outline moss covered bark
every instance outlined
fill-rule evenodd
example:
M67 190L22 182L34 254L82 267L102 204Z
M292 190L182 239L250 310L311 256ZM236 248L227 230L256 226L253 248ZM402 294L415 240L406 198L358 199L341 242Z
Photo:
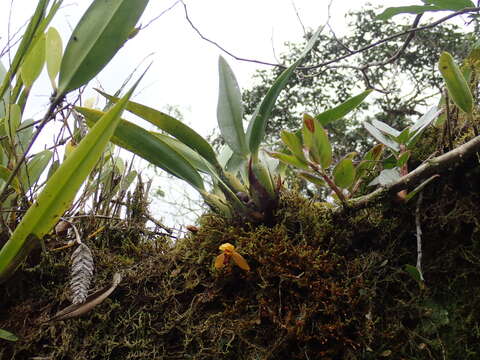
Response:
M479 168L473 160L425 189L421 212L423 255L424 285L418 283L404 271L405 264L416 264L415 202L402 205L386 201L361 210L338 212L290 192L283 193L273 226L252 225L207 214L200 219L199 233L188 235L170 247L162 239L147 243L125 241L125 232L114 228L103 232L103 237L88 244L93 248L96 260L97 282L99 286L116 270L123 271L124 279L112 296L88 314L78 319L56 322L45 322L56 311L69 304L67 286L69 267L67 254L42 255L40 263L24 269L9 283L1 285L0 327L14 332L22 339L16 343L1 342L0 353L2 359L25 359L36 356L59 359L376 359L380 357L418 359L480 359L480 299L478 295L480 262L479 193ZM231 264L218 272L212 262L219 253L218 246L226 242L232 243L247 260L252 270L248 273Z

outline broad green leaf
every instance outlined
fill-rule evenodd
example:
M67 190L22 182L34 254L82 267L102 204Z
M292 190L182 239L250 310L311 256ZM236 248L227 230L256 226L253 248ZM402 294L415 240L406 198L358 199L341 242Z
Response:
M45 16L45 12L49 2L49 0L39 0L33 16L31 17L18 48L12 61L9 69L0 86L0 99L2 99L10 86L10 82L16 75L20 65L32 44L34 36L38 33L43 32L41 28L41 24L46 22Z
M321 123L322 127L334 121L342 118L360 105L364 100L373 90L369 89L355 96L350 98L341 104L320 114L314 117Z
M251 161L251 169L254 176L258 182L268 193L272 198L276 196L274 183L272 177L272 175L269 170L265 163L258 158L253 158ZM255 188L255 185L250 180L250 190L252 193L252 188Z
M2 186L0 186L0 190L3 190L3 184L8 180L11 174L11 170L6 167L2 165L0 165L0 179L4 182L0 182ZM10 186L12 186L17 194L21 194L21 188L17 178L15 177L12 182Z
M57 30L53 27L50 27L46 35L46 59L47 71L53 88L56 89L56 78L60 70L60 66L62 59L63 49L63 45L61 37Z
M406 265L405 266L405 270L414 280L418 282L422 282L422 276L418 269L415 266L408 264Z
M395 140L398 144L403 145L407 143L410 137L410 129L411 128L407 127L395 138Z
M411 6L392 7L388 8L383 12L377 16L377 19L382 20L387 20L396 15L401 14L407 13L412 14L419 14L423 13L427 11L439 11L444 10L439 7L435 6L423 5L409 5Z
M169 136L158 133L153 132L154 135L167 144L180 154L189 162L193 165L195 169L204 173L210 173L210 168L207 167L205 163L205 159L201 157L198 153L178 140Z
M32 125L34 121L33 119L27 119L23 121L22 121L17 130L17 135L16 133L17 140L17 144L18 148L22 153L25 151L33 136L33 132L34 128Z
M219 90L217 110L217 120L222 135L226 143L237 153L247 156L249 152L247 147L245 134L243 126L243 109L241 93L236 79L232 70L224 58L220 56L219 61Z
M204 189L203 181L198 173L195 169L185 158L166 143L156 136L136 125L125 120L121 120L111 140L115 144L124 148L143 158L149 162L163 169L169 173L187 182L197 189ZM80 107L75 107L76 110L85 116L88 125L91 126L101 118L104 113L97 110Z
M226 171L235 173L240 170L241 171L243 170L242 167L245 168L248 159L234 152L228 160L224 168Z
M421 0L426 4L430 4L446 10L452 10L456 11L461 10L465 8L473 8L475 7L474 3L470 0Z
M294 156L301 160L305 162L305 159L303 151L303 146L300 138L294 133L289 132L284 130L282 130L280 135L283 142L288 148Z
M0 119L5 117L6 111L6 106L8 106L9 102L9 91L6 91L6 92L2 98L0 95ZM0 62L0 84L4 81L7 71L3 65L1 61Z
M36 183L46 168L52 157L53 153L49 150L45 150L36 154L27 162L26 166L22 167L20 174L20 181L24 189L30 189L32 185Z
M397 137L400 135L400 131L397 130L393 128L387 124L383 122L373 119L372 122L372 126L373 124L376 128L384 133L389 135L393 137Z
M84 85L102 70L127 40L130 33L148 4L148 0L108 0L94 0L80 20L73 32L66 47L60 68L58 98Z
M382 165L384 169L392 169L396 167L397 165L397 159L395 154L389 154L391 155L387 157L382 161Z
M356 168L356 180L357 180L364 176L368 172L373 169L380 159L383 153L384 148L384 144L377 144L365 154L362 160Z
M295 156L283 153L277 152L268 152L269 155L274 158L277 159L286 164L294 167L300 169L309 170L309 168L306 162L303 162Z
M354 183L355 177L355 168L352 159L354 155L349 155L340 160L333 170L333 178L336 185L342 188L346 189L350 187Z
M204 138L191 128L180 121L170 116L159 111L132 101L127 104L127 110L149 122L168 133L196 151L214 166L216 167L219 165L215 153L209 143ZM109 95L101 91L97 90L101 95L114 102L118 101L118 98Z
M44 66L45 62L45 36L43 33L40 38L36 42L34 46L31 50L27 55L24 62L22 64L20 70L21 77L27 89L30 89L35 81L39 76Z
M120 116L128 100L138 83L138 81L130 91L113 107L106 113L102 117L81 142L74 153L70 155L48 181L35 202L28 210L9 239L0 251L0 282L4 281L12 274L42 237L49 232L70 205L78 190L97 162L120 120Z
M233 210L230 204L223 198L217 195L209 193L205 191L202 191L201 194L204 200L210 207L214 209L219 213L226 217L231 217L232 215Z
M322 187L326 186L326 185L325 181L321 178L309 172L306 172L302 171L297 174L302 178L320 187Z
M413 146L420 137L424 130L435 120L439 117L443 110L438 108L437 106L434 106L426 113L411 127L410 132L410 136L408 140L407 145L409 147Z
M16 104L12 104L11 106L10 104L10 110L7 115L7 117L5 121L5 131L12 145L16 142L16 132L21 122L21 116L22 116L20 107Z
M309 152L314 149L314 143L315 123L314 118L307 114L304 114L303 116L302 137L303 141L303 145ZM314 161L319 162L319 159L317 155L317 159L313 159ZM312 155L315 157L315 154Z
M330 142L329 142L327 133L319 123L316 123L316 126L314 138L315 142L315 146L318 151L320 157L320 161L321 167L325 169L329 167L332 161L332 148Z
M332 161L332 149L326 132L317 120L306 113L304 116L304 125L302 131L304 145L308 150L310 155L315 162L321 165L324 170L329 167Z
M363 125L365 128L376 140L397 152L400 150L398 143L397 143L386 136L381 132L374 126L367 122L364 122Z
M473 109L473 97L469 87L459 68L453 59L453 57L447 52L443 52L440 57L438 66L443 78L444 78L449 94L456 105L462 110L467 113L472 113Z
M273 84L251 118L247 132L247 139L250 151L253 155L257 154L260 144L264 140L266 124L270 116L271 112L280 93L286 86L291 76L307 55L315 44L323 28L322 26L312 36L299 58L278 77Z
M405 151L407 152L402 153L399 157L396 164L397 167L400 168L405 165L408 161L411 155L411 152L409 151Z
M14 342L18 340L18 337L14 335L14 334L3 329L0 329L0 339L4 339L5 340Z

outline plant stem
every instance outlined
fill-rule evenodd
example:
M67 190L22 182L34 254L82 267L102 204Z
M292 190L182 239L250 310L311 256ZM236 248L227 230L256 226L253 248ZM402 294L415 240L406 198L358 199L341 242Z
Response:
M319 168L317 164L310 162L309 164L311 168L325 180L328 185L335 193L336 194L343 205L347 205L347 200L344 194L343 193L331 179Z
M9 186L15 177L18 173L22 165L25 161L28 153L38 137L43 128L52 117L56 108L61 102L64 98L57 98L52 101L46 113L41 121L37 127L37 129L22 156L18 161L15 167L12 171L9 177L5 183L3 188L0 194L0 202L3 202L4 198Z

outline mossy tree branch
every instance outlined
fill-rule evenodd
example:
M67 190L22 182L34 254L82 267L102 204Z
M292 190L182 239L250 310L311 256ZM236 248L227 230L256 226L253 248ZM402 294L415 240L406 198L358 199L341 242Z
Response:
M480 137L479 135L466 143L440 156L428 160L411 172L392 183L378 189L367 195L349 201L348 208L361 208L378 201L388 196L393 195L404 189L412 187L419 184L424 180L436 174L441 174L451 170L470 158L480 151Z

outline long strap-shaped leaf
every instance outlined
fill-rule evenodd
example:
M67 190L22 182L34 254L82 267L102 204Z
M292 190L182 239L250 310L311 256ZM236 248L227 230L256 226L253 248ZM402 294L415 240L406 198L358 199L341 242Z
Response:
M220 168L215 153L209 143L204 138L191 128L180 121L168 115L147 106L131 101L128 102L126 109L129 111L165 131L196 151L208 161L216 168ZM107 94L101 91L97 90L104 97L113 102L118 101L118 98Z
M85 13L74 30L66 48L60 71L58 97L62 96L66 93L82 86L98 74L127 40L129 35L148 4L148 0L95 0Z
M322 127L332 122L342 118L357 107L357 106L361 104L366 97L374 90L369 89L355 96L350 98L341 104L320 114L314 117L321 123Z
M265 130L267 121L275 104L277 98L288 82L291 76L295 70L301 63L316 43L319 35L323 29L321 26L313 35L306 46L300 57L277 78L272 86L268 91L266 95L253 115L247 131L247 139L250 151L256 158L261 141L262 142L265 135Z
M121 120L111 140L114 143L132 152L173 175L188 182L197 189L204 189L203 181L198 173L195 169L187 160L164 141L140 127L132 123L125 120ZM88 125L91 126L101 118L104 113L97 110L80 107L75 109L85 116Z
M220 56L219 61L219 90L217 110L217 120L222 135L225 141L233 151L246 157L249 153L246 142L246 138L243 126L243 115L242 96L237 81L233 72L224 58Z
M44 17L46 9L48 5L49 0L39 0L34 14L30 20L17 50L13 59L10 67L0 86L0 98L2 98L5 94L10 85L10 82L16 74L18 69L26 54L28 50L32 45L32 40L38 29L39 25Z
M0 251L0 283L13 273L27 255L37 240L42 238L55 224L69 206L81 185L96 164L120 120L120 116L127 102L138 83L138 81L130 91L113 107L106 113L102 117L48 181L35 203L31 206L10 238Z

